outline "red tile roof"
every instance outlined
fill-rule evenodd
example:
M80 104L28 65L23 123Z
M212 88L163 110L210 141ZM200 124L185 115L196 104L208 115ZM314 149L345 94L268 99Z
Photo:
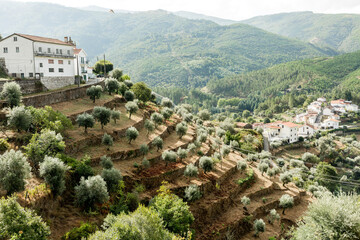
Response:
M57 44L64 45L73 46L72 44L56 39L43 37L30 35L24 34L22 34L16 33L16 35L20 36L33 41L37 42L41 42Z
M335 122L341 122L339 120L333 119L329 119L325 120L326 122L330 121Z
M74 54L79 54L80 53L82 49L79 49L75 48L74 50Z

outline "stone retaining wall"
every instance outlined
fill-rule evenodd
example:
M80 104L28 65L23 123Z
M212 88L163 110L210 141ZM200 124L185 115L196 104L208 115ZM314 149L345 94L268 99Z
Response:
M63 77L41 77L41 82L48 90L52 90L62 88L71 85L75 84L75 78L72 76L65 77L65 76Z
M13 81L20 85L22 93L25 94L30 94L42 92L47 90L43 85L40 80L32 80L25 79L21 80L10 80ZM3 85L8 81L0 81L0 91L2 91Z

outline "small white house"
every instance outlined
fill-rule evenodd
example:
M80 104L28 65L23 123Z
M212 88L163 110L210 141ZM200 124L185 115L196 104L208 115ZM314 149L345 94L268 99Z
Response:
M81 76L83 80L84 80L87 82L89 77L88 73L87 56L86 52L82 49L75 48L74 50L75 60L74 58L75 64L74 63L75 70L75 75Z
M323 115L326 116L333 116L334 114L331 108L327 107L326 106L323 110Z
M322 97L321 97L317 99L317 101L322 103L326 103L326 98Z
M23 34L15 33L6 37L0 41L0 56L5 62L5 66L10 76L16 78L40 79L46 88L51 89L60 88L69 85L74 84L74 78L75 74L74 69L74 45L66 36L64 41L56 39Z
M335 119L329 118L331 119L328 119L324 120L321 126L323 127L321 128L330 129L328 128L333 129L338 129L339 127L339 125L340 121Z
M313 135L316 131L314 126L307 124L303 125L299 127L298 135L304 137L304 138L308 138L312 136L313 136Z
M264 125L264 132L268 137L270 142L277 141L286 141L289 143L293 143L298 141L298 129L299 125L289 122L285 122L279 121L277 122L271 123Z
M346 104L345 107L346 111L357 112L358 112L358 105L354 104Z

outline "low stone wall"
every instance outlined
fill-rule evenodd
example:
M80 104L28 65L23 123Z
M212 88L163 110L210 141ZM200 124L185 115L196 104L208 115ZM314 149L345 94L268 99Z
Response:
M25 94L30 94L42 92L47 90L43 85L40 80L29 80L26 79L22 80L10 80L13 81L20 85L22 93ZM3 85L8 81L0 81L0 91L2 91Z
M41 82L48 90L52 90L62 88L70 85L75 84L75 78L70 76L66 77L41 77Z

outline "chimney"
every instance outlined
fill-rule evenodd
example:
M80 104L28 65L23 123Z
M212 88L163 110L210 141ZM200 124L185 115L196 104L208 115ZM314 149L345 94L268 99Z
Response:
M68 37L64 37L64 42L67 43L68 43Z

